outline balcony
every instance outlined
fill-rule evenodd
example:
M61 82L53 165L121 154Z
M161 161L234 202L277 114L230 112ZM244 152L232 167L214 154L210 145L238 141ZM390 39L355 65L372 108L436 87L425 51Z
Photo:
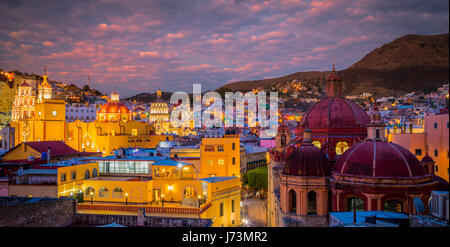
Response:
M163 203L166 205L164 207L160 206L153 206L149 204L133 205L129 205L109 203L95 203L91 204L88 202L83 203L77 203L77 209L78 213L83 214L110 214L137 215L140 208L145 208L145 212L147 215L156 214L167 214L184 216L189 215L199 215L209 208L212 204L210 202L203 205L199 208L183 205L176 203Z

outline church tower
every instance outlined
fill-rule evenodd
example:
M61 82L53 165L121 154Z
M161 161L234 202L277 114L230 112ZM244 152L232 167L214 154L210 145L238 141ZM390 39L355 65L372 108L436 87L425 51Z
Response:
M38 90L38 103L42 103L44 100L52 99L52 87L48 82L47 80L46 69L44 69L43 82L39 85Z
M333 63L333 69L331 74L326 78L327 84L326 93L327 91L327 97L340 97L342 93L342 79L337 73L335 69L335 65Z

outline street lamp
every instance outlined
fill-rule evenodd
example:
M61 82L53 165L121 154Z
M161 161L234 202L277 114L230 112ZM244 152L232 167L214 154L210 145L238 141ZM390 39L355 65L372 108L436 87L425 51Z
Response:
M125 193L126 201L126 206L128 203L128 193Z
M91 191L90 193L91 197L91 204L93 204L93 194L95 194Z
M161 202L162 200L162 207L164 207L164 194L161 195L162 198Z

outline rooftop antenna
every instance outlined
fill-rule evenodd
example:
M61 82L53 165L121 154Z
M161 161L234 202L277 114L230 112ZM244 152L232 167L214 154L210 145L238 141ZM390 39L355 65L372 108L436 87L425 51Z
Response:
M88 74L88 79L87 83L89 90L90 88L90 76Z

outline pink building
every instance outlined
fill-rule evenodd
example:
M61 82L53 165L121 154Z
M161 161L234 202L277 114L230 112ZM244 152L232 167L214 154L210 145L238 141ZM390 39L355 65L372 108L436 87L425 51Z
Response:
M394 143L398 144L404 147L414 154L418 159L422 159L427 153L435 162L435 174L449 182L449 114L447 113L427 116L425 118L424 133L412 133L390 134L390 140Z

